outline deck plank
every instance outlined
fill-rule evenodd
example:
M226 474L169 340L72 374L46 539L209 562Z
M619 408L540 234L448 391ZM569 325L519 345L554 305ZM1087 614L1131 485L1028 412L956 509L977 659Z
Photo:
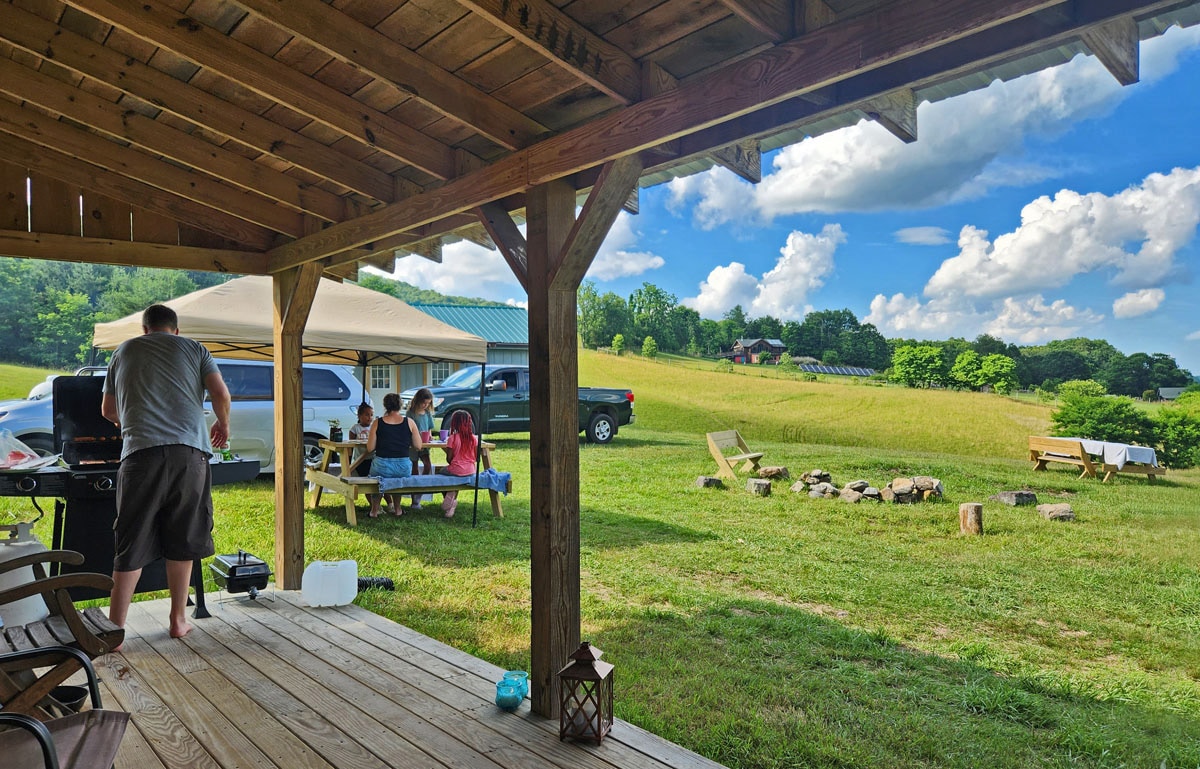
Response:
M719 765L619 720L602 746L559 741L557 723L531 713L528 700L513 714L499 710L492 701L502 669L359 607L313 608L304 604L298 591L268 591L256 602L243 596L209 603L210 618L192 621L195 630L182 640L168 638L168 599L140 602L131 607L123 651L97 659L106 707L127 709L133 716L117 765L139 769L438 769L500 769L511 765L531 769L720 769Z

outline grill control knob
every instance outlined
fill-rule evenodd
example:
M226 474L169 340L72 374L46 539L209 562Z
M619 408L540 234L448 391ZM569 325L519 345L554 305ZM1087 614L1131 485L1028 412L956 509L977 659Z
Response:
M112 490L114 486L114 482L112 478L107 476L103 476L94 481L93 488L98 491L108 491Z
M27 493L32 492L36 489L38 485L36 479L29 477L22 477L16 481L16 487L19 491Z

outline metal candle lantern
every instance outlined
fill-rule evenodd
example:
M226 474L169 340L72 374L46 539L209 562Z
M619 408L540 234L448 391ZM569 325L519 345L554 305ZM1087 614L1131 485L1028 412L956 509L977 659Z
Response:
M560 707L560 739L592 740L599 744L613 725L613 665L599 661L603 653L585 641L571 656L572 661L557 673Z

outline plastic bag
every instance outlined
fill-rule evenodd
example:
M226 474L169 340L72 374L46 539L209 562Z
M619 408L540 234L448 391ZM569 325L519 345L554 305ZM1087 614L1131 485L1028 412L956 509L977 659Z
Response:
M13 436L10 430L0 430L0 469L4 470L11 469L18 469L22 465L34 462L40 459L39 455L25 444Z

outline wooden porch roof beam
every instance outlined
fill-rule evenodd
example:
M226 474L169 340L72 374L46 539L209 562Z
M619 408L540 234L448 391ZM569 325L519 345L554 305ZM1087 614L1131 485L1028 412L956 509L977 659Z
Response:
M6 256L83 263L99 263L123 266L146 267L227 273L265 275L266 257L262 252L240 251L63 235L0 230L0 253Z
M242 109L218 97L111 49L7 3L0 2L0 37L24 51L61 65L127 93L187 121L229 138L243 145L279 158L350 189L380 201L389 202L396 198L394 183L389 175L248 110Z
M441 179L454 176L454 158L449 147L404 124L297 70L183 14L149 0L68 0L69 4L148 42L171 51L211 71L220 73L241 85L392 157Z
M1061 0L1007 0L983 4L967 1L918 0L890 5L878 13L837 22L625 108L537 144L433 190L270 251L270 270L281 270L435 220L529 188L787 100L867 70L876 69L1021 16L1061 4Z

